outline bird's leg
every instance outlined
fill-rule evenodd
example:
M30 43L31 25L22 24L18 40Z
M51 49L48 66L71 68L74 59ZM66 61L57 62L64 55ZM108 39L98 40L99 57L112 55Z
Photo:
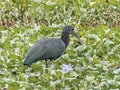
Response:
M48 64L47 62L48 66L50 65L51 67L51 60L49 60Z
M49 61L45 60L46 66L46 68L48 68L51 61L52 60Z
M45 60L46 68L48 68L48 65L47 60Z

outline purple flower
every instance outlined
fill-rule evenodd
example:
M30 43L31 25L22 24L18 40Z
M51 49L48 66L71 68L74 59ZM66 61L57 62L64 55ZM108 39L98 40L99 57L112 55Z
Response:
M62 73L66 73L73 69L72 67L74 67L68 64L63 64L62 69Z

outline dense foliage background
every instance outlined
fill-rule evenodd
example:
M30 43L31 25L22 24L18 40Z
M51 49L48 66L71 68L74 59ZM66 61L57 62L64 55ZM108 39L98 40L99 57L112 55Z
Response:
M120 88L120 0L112 0L108 1L102 0L0 0L0 89L3 90L119 90ZM25 55L31 46L37 41L45 37L60 37L62 28L66 25L70 25L74 26L75 30L78 34L86 45L84 48L78 43L77 39L71 36L71 40L69 45L67 49L62 56L62 57L52 62L52 66L47 70L44 63L46 62L42 61L35 63L30 67L24 67L23 62ZM62 73L62 68L64 64L67 64L73 66L73 69L66 73Z

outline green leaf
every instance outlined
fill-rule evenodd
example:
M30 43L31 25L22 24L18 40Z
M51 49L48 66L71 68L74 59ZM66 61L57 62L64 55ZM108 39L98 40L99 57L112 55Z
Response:
M12 60L16 60L18 56L15 54L11 54L10 56Z
M60 77L61 75L62 77L62 72L60 71L56 71L56 76Z
M108 30L108 27L104 25L99 25L101 26L97 26L94 30L93 33L95 31L97 35L98 33L98 35L103 37L105 34L105 30Z
M7 82L9 83L8 86L8 90L17 90L19 88L19 84L15 82Z
M0 26L0 31L1 31L5 30L3 26Z

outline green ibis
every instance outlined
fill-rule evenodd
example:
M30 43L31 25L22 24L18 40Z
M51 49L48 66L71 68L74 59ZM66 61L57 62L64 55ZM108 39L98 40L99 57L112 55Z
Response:
M80 39L79 37L75 32L73 27L69 25L68 25L63 28L61 38L45 38L39 41L31 47L26 56L24 61L24 65L31 66L31 64L38 61L39 60L45 60L46 64L46 66L47 68L51 60L54 60L60 57L67 47L69 43L70 38L69 37L70 34L74 35L77 39L78 38L79 41L82 45L83 43Z

